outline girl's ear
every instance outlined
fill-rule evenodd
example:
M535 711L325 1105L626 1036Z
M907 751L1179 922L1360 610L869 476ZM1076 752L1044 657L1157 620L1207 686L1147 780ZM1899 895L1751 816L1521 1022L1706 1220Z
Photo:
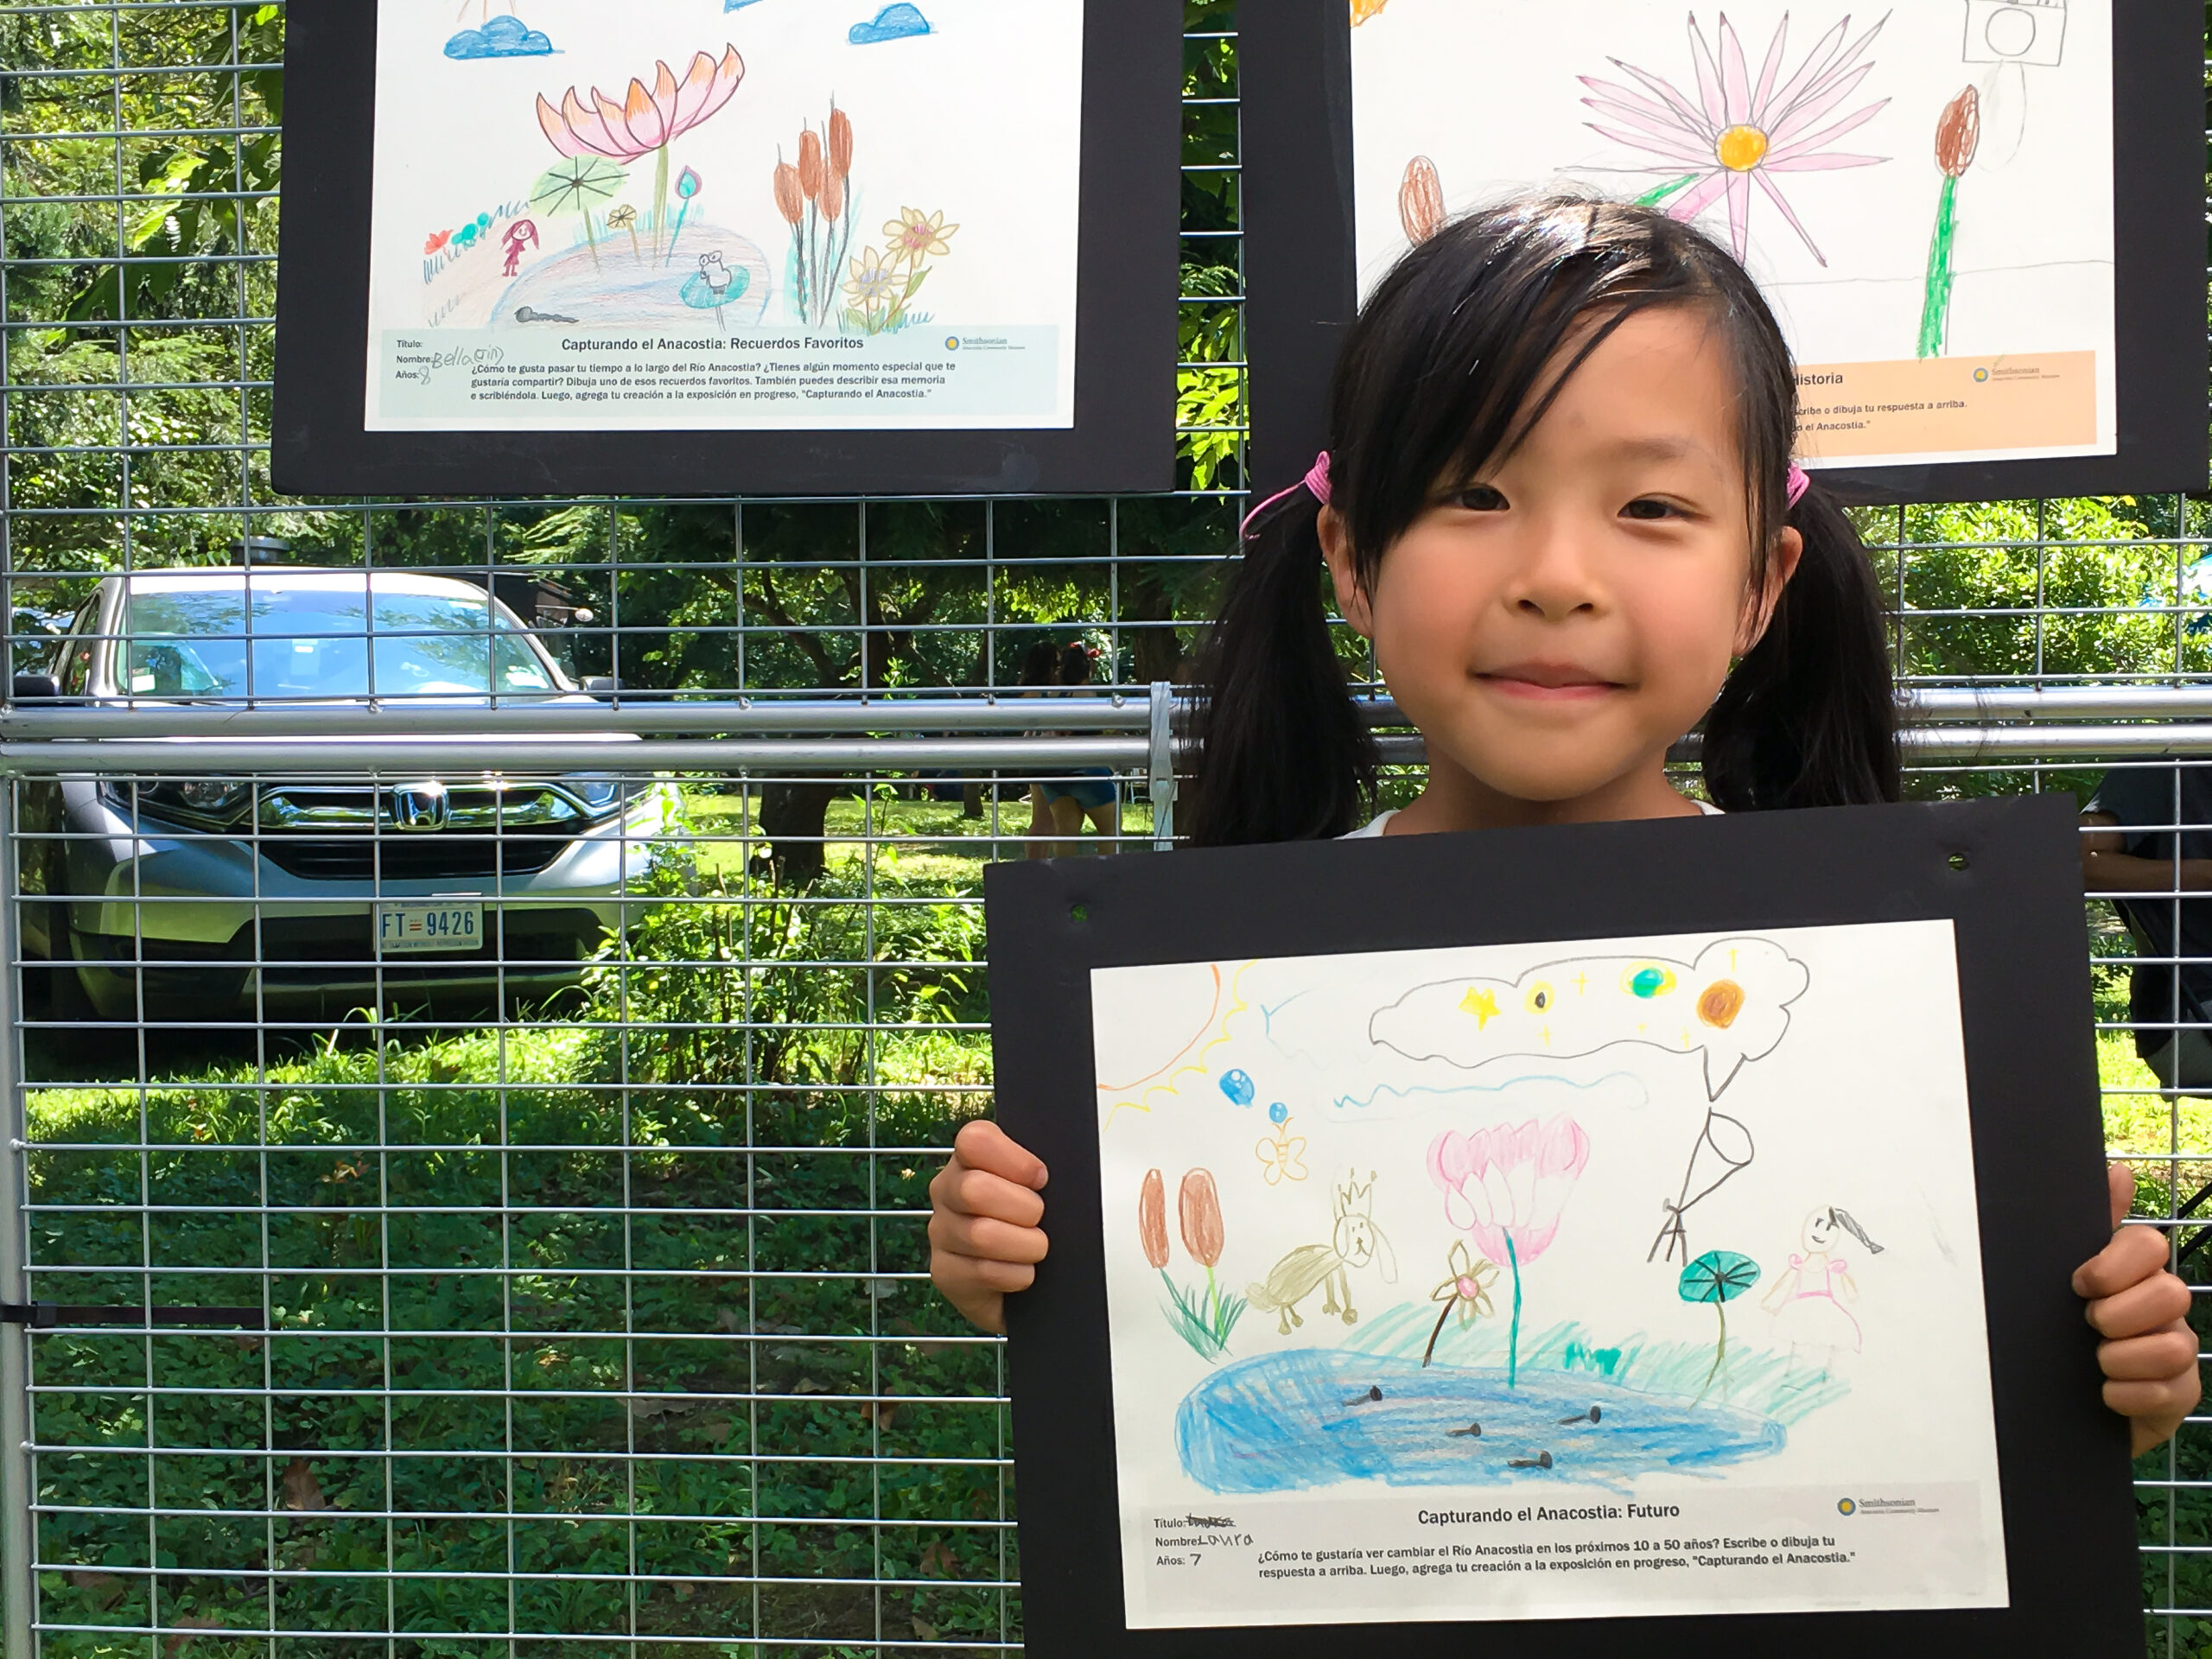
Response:
M1765 566L1764 579L1759 591L1747 595L1733 647L1733 654L1739 658L1748 654L1759 642L1767 629L1783 592L1796 570L1805 548L1802 534L1794 527L1784 526L1778 533Z
M1356 567L1351 540L1343 517L1332 506L1322 505L1318 515L1317 532L1333 583L1338 612L1361 638L1373 639L1371 605Z

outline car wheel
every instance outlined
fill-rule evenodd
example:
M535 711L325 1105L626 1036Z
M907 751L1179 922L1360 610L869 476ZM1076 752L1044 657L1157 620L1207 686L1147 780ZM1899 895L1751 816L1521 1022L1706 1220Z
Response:
M82 948L77 929L65 919L59 919L49 932L50 944L58 948L50 950L52 1015L56 1021L73 1023L100 1022L105 1020L84 981L78 963L91 959Z

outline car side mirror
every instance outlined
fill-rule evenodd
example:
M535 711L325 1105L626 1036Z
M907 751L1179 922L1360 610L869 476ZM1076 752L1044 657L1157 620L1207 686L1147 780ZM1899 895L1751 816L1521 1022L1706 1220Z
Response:
M17 673L13 677L11 697L14 702L20 702L29 701L58 699L61 694L58 681L51 675L41 673Z
M591 676L584 678L581 685L585 693L596 697L610 698L620 689L619 678L613 676Z

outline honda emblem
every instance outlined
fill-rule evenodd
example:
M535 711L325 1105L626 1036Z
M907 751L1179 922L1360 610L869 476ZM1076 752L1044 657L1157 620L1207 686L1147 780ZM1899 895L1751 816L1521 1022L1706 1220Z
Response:
M391 792L391 818L396 828L403 831L418 833L442 831L448 827L450 817L449 804L445 785L434 780L394 787Z

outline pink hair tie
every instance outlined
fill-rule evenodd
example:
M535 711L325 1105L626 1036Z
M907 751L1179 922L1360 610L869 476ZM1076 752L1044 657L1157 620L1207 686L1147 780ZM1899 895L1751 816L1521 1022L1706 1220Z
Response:
M1240 525L1240 538L1249 538L1254 521L1268 509L1301 489L1309 492L1319 505L1328 505L1332 495L1329 453L1325 449L1318 454L1314 462L1300 481L1268 497L1248 512Z
M1794 460L1788 467L1785 493L1786 508L1794 508L1808 488L1810 480L1806 473Z

